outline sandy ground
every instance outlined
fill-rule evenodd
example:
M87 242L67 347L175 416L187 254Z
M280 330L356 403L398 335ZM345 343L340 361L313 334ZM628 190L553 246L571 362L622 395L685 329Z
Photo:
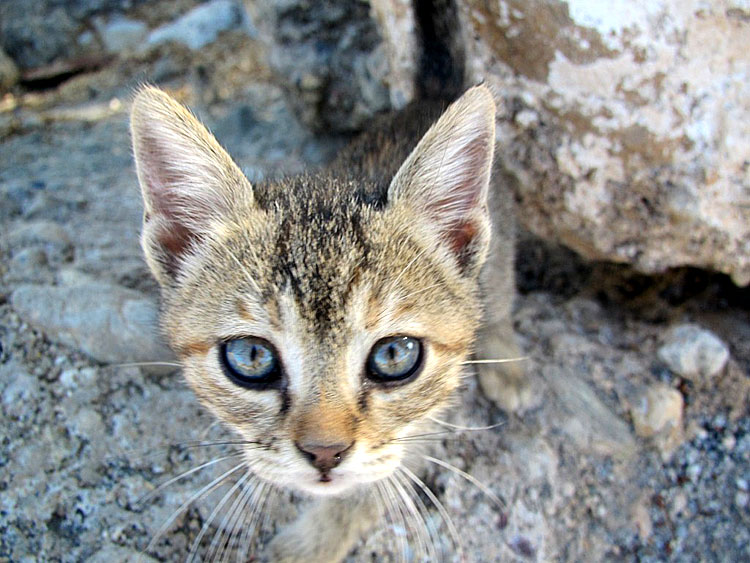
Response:
M422 544L432 544L431 559L478 561L737 561L750 559L750 418L747 413L750 366L750 298L721 277L690 270L650 279L613 266L583 264L564 251L527 239L519 254L519 296L515 318L535 391L535 406L522 415L507 416L484 399L470 377L447 420L466 426L500 425L489 430L444 432L426 444L435 458L473 476L481 486L440 464L429 462L418 473L433 493L412 491L415 507L426 506L420 519L395 513L378 525L350 556L350 561L424 560ZM305 502L280 491L257 514L258 532L236 534L225 551L222 544L241 515L232 497L214 514L232 480L191 504L191 497L231 468L228 446L195 447L195 443L228 436L199 406L176 372L164 367L132 367L126 363L170 360L154 326L156 292L141 257L138 241L141 209L127 135L127 91L140 77L121 79L104 72L0 114L0 344L0 391L3 422L0 429L0 561L77 561L184 560L195 542L199 559L241 556L240 539L254 552ZM174 92L193 104L253 180L283 167L294 171L326 160L336 141L316 139L295 121L278 87L257 81L231 90L220 99L186 79L171 82ZM658 355L670 327L690 322L714 332L730 354L718 373L687 376L674 373ZM211 460L216 461L159 490L158 485ZM94 82L100 88L92 103L82 92Z

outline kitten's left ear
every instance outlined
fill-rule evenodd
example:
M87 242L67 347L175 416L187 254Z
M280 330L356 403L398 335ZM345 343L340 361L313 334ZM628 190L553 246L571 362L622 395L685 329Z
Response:
M389 186L388 201L396 205L406 205L412 213L422 215L435 229L440 242L448 248L456 259L461 270L468 274L477 274L484 261L489 243L490 225L487 201L495 145L495 104L489 89L482 85L470 89L447 109L440 118L427 132L400 168Z

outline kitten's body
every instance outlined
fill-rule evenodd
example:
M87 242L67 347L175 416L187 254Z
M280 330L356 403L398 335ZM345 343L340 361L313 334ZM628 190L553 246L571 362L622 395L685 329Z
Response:
M401 471L410 436L418 433L449 401L474 342L484 308L485 322L477 344L482 358L516 356L509 316L513 292L513 221L509 197L497 186L489 189L494 147L494 103L486 87L471 89L428 130L443 107L424 103L396 116L382 118L323 171L252 186L207 131L183 108L155 88L141 90L133 107L134 150L145 203L143 247L152 270L162 287L164 328L183 364L185 376L202 402L244 439L247 470L263 480L325 497L273 541L266 555L272 561L334 561L343 557L358 537L378 519L371 484ZM385 379L373 357L394 337L418 342L420 353L412 371ZM490 369L481 374L483 387L501 405L512 408L522 399L519 372ZM272 375L259 379L237 372L226 353L228 343L246 346L253 341L252 363L258 350L274 360Z

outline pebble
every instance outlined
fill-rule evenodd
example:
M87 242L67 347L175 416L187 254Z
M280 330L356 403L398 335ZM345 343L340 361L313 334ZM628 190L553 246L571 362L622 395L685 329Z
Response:
M0 48L0 91L9 89L17 83L19 76L19 72L17 67L13 60L2 50Z
M181 17L152 31L148 36L147 42L148 46L154 46L170 41L175 41L183 44L194 50L198 49L215 41L219 34L224 31L239 27L246 21L242 7L232 0L214 0L203 4L199 5Z
M47 256L58 262L70 259L73 253L73 245L66 229L53 221L43 220L37 220L23 224L7 233L6 242L13 251L15 257L22 249L33 248L40 248L44 250Z
M670 455L681 442L683 437L683 419L684 399L678 391L664 384L657 384L641 391L630 410L636 434L645 438L653 438L655 443L665 457Z
M658 356L667 366L674 373L691 380L706 379L711 379L723 370L729 358L729 351L725 343L717 337L714 333L695 324L683 324L669 330L658 352Z
M142 44L148 33L147 25L142 22L120 16L115 17L108 21L99 20L95 20L95 26L108 52L117 53L123 51L135 49Z
M745 492L738 492L735 496L735 503L738 507L742 508L746 508L750 502L750 495Z
M30 284L21 285L12 292L10 301L13 307L24 320L46 334L50 339L83 351L98 361L109 363L168 361L173 357L158 335L157 324L158 308L153 300L136 291L103 281L86 281L69 286L34 285Z

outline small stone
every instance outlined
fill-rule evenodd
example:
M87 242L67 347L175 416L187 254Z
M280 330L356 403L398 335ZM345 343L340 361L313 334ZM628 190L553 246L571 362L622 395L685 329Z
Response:
M67 231L57 223L45 220L36 220L21 225L9 232L5 241L15 253L23 248L40 247L44 249L48 256L58 261L68 260L73 254L73 246Z
M653 529L653 525L648 506L648 502L646 497L643 497L632 506L631 511L631 518L633 525L639 536L643 540L647 539L651 536Z
M182 43L194 50L198 49L213 42L221 32L240 27L245 21L244 13L240 5L231 0L215 0L199 5L181 17L152 31L148 36L147 43L152 46L171 41Z
M697 464L692 464L687 468L686 473L691 482L696 483L699 477L702 472L702 466L696 463Z
M8 90L15 85L19 78L19 72L17 67L13 60L0 48L0 91Z
M575 487L572 483L568 482L565 482L562 487L561 489L562 495L566 498L572 498L576 491Z
M539 115L534 111L525 109L521 111L515 116L515 120L519 125L525 129L531 126L536 124L539 120Z
M636 434L645 438L653 438L657 446L664 456L669 456L682 441L683 433L683 416L684 400L681 394L676 390L663 384L657 384L641 392L630 410Z
M142 22L122 17L115 17L108 21L96 20L95 25L107 50L113 53L117 53L128 50L133 50L140 46L147 36L148 30L147 26Z
M734 435L728 434L722 441L722 445L726 451L727 451L731 452L734 448L736 445L736 439Z
M74 285L64 286L36 285L29 284L18 286L11 295L11 304L24 320L43 332L51 339L81 350L99 361L118 363L168 361L173 357L160 338L157 328L158 309L155 302L136 291L103 281L83 281Z
M671 329L664 338L664 342L658 351L658 356L669 368L672 372L688 379L695 380L700 378L709 379L721 372L729 359L729 351L726 345L712 332L694 324L684 324Z
M688 500L686 495L683 491L679 491L675 496L672 502L672 505L670 513L672 519L675 519L679 516L684 513L688 505Z
M147 563L155 563L157 560L145 554L140 551L125 547L109 545L96 552L87 559L90 563L108 563L114 561L118 561L124 563L134 563L138 562Z
M528 538L516 534L510 541L508 545L515 553L525 558L532 559L536 558L536 550Z
M746 508L750 502L750 495L745 492L738 492L735 496L735 504L740 508Z
M746 480L742 478L738 478L736 481L736 487L743 491L748 491L749 486L747 480Z

